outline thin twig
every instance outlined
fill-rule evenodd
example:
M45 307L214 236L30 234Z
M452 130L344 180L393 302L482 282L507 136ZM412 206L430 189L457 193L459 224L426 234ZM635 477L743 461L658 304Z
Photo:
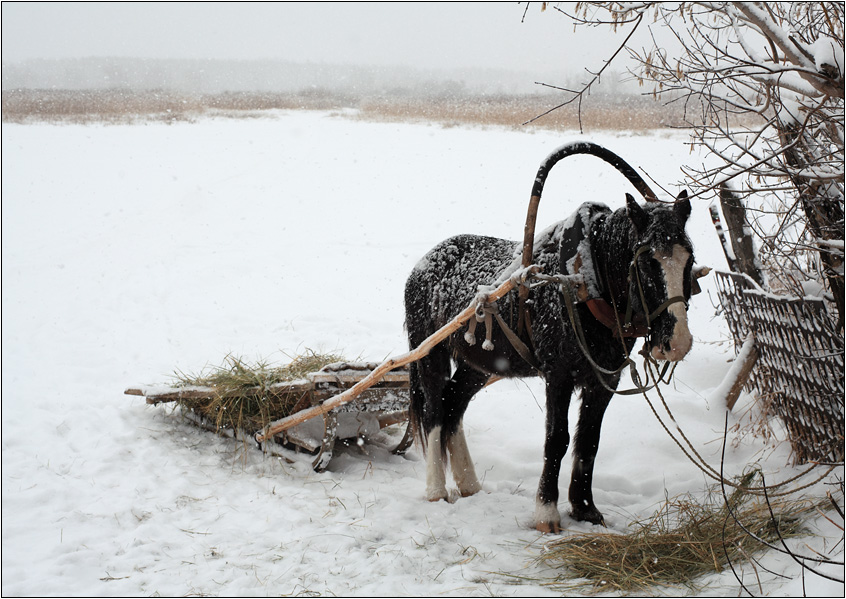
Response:
M579 107L578 111L580 127L580 132L583 132L581 121L581 99L584 94L588 92L594 83L599 80L602 74L605 70L614 60L617 56L626 46L629 40L633 35L642 21L643 16L641 13L636 20L634 26L622 43L597 73L593 74L593 78L579 91L575 93L574 97L521 124L525 126L579 99ZM539 85L548 85L542 83L536 82Z

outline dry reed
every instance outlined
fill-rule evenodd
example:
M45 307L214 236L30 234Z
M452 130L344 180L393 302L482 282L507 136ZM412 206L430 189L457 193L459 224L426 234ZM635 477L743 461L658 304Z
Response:
M563 101L560 96L546 94L533 96L497 96L426 98L380 98L363 100L360 105L359 118L370 120L435 122L447 126L470 124L501 126L519 129L532 128L559 130L615 130L642 131L667 127L683 127L683 114L674 107L668 107L650 99L637 96L599 97L585 101L580 115L576 105L563 107L527 125L524 124Z
M300 93L239 93L195 94L156 90L31 90L20 90L3 90L2 95L2 110L3 122L20 123L35 122L124 124L138 122L192 122L203 115L236 118L254 117L267 110L327 110L343 108L352 102L344 96L307 91Z
M643 131L666 127L684 127L683 105L675 104L667 105L647 97L626 95L618 96L593 96L584 100L580 114L575 104L557 110L527 126L522 124L545 112L562 101L562 97L554 94L520 95L428 96L393 94L358 97L320 89L310 89L294 93L241 92L234 93L196 94L162 90L59 90L14 89L2 91L2 122L17 123L39 122L120 124L139 122L192 122L203 116L220 116L230 118L248 118L258 116L269 110L327 110L356 109L357 118L370 121L435 122L447 127L465 124L560 130L610 130Z

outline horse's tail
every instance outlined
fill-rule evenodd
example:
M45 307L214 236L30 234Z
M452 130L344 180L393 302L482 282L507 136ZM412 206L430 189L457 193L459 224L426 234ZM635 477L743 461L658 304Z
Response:
M443 342L431 349L426 356L409 364L409 381L410 401L408 415L414 438L425 452L427 443L427 437L433 425L433 418L442 411L439 403L433 403L435 397L439 398L446 380L450 378L450 365L449 352ZM406 328L410 349L417 348L437 330L432 311L431 295L426 282L427 273L422 270L415 268L406 283L405 296Z
M418 362L414 362L409 365L410 400L408 413L409 421L412 431L413 437L425 453L427 440L426 435L423 429L423 418L426 402L426 398L421 378Z
M408 412L408 417L414 439L425 452L426 438L423 428L423 419L426 409L426 397L423 387L422 374L419 367L419 360L409 364L409 390L410 400ZM419 295L416 291L416 286L413 282L416 273L412 273L406 283L405 300L406 319L405 326L409 341L409 346L412 350L419 345L420 339L425 338L425 332L422 328L427 319L427 314L421 310L418 303Z

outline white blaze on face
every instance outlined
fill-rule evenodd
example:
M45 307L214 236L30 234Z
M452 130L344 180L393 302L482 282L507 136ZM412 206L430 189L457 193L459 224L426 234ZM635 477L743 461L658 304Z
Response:
M659 360L676 361L682 360L692 347L692 337L688 327L687 311L683 302L674 302L667 309L676 319L672 337L669 342L669 351L660 345L652 349L652 357ZM661 252L655 252L654 257L661 265L664 276L668 299L679 296L684 296L684 276L685 268L690 257L690 253L680 245L674 245L672 254Z

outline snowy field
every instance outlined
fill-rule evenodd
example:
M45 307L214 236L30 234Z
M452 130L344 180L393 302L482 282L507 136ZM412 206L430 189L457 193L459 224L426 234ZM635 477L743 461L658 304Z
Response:
M403 431L388 428L370 443L340 452L325 473L313 473L308 456L291 454L292 464L196 429L166 409L122 394L129 385L167 382L176 368L190 373L221 362L227 353L279 362L307 348L375 361L406 351L402 295L405 279L417 260L436 243L458 232L521 238L531 183L541 159L571 137L559 133L365 122L329 113L282 112L251 120L206 119L193 124L83 125L2 125L2 595L67 596L145 595L544 596L556 594L536 580L546 574L533 560L550 537L533 531L531 519L542 460L544 388L539 380L499 382L480 393L468 409L464 427L484 492L449 503L424 500L424 463L417 447L401 458L387 452ZM607 411L594 484L596 502L612 531L624 531L632 518L649 516L668 494L702 493L710 481L675 447L641 397L616 397ZM695 346L664 393L678 421L706 460L718 469L725 410L719 387L734 355L725 324L715 311L714 282L706 279L690 310ZM620 207L630 186L614 169L592 157L572 157L552 170L541 205L538 232L590 199ZM701 161L678 132L638 135L604 134L590 137L640 167L675 196L681 165ZM761 563L787 578L745 569L744 581L765 596L812 596L842 596L843 586L808 575L787 558L768 554ZM795 474L786 443L770 447L748 435L729 445L725 472L733 476L759 461L773 483ZM725 267L705 203L698 201L688 227L700 264ZM737 596L739 584L729 572L704 579L709 596ZM821 520L828 541L809 540L814 548L830 550L841 533ZM728 422L731 427L747 412L751 399L744 394ZM562 523L569 533L592 530L565 517ZM569 479L569 460L561 475L562 497Z

